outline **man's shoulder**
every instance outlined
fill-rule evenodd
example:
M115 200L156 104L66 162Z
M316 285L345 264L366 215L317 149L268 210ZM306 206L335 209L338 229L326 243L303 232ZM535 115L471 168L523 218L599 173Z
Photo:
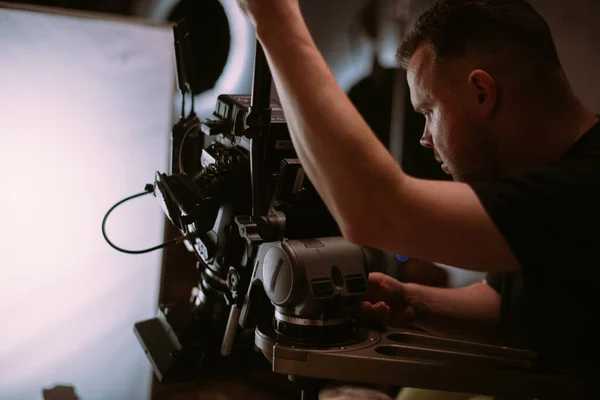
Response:
M559 274L561 266L576 264L573 269L586 269L591 260L595 259L595 250L600 242L600 231L596 230L600 222L600 126L597 124L585 134L579 140L562 158L553 163L532 169L514 177L493 182L476 183L470 184L485 210L504 238L521 266L522 271L530 278L534 275L540 277ZM600 273L595 274L600 280Z
M559 161L582 159L583 158L589 158L600 157L600 121L599 121L588 130L566 151Z
M598 122L584 134L556 161L530 169L510 178L493 181L472 183L471 185L482 201L488 202L490 196L494 199L497 195L503 197L508 195L517 196L531 197L544 203L554 200L565 200L569 198L587 197L596 195L600 196L600 122Z

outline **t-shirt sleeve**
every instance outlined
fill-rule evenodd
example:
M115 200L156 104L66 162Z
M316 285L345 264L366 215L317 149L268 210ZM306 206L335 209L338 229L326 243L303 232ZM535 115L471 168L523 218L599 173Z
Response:
M503 293L502 292L503 273L488 273L485 277L485 282L491 287L499 294Z
M600 244L600 238L597 232L600 225L600 169L596 158L593 165L585 160L575 164L565 163L533 171L516 178L487 183L474 183L470 184L485 209L506 241L521 267L524 279L531 283L564 274L564 267L568 265L569 273L567 279L590 279L589 263L596 258L594 247ZM595 268L596 279L600 276ZM494 286L496 279L490 277Z

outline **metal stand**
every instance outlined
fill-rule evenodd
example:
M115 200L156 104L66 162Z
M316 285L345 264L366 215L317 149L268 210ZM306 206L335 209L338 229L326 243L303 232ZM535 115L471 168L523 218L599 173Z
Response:
M570 375L540 371L536 364L536 355L529 351L482 343L447 338L410 330L393 329L380 332L371 330L366 341L346 347L313 349L276 343L270 335L257 329L255 336L255 343L272 363L273 372L324 381L340 381L403 387L422 388L445 391L475 393L506 398L532 398L557 399L574 398L585 390L584 382ZM314 392L307 389L303 398L314 398Z

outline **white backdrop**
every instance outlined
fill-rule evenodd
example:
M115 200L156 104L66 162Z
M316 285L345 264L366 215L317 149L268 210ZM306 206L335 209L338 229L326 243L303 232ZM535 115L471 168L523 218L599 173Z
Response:
M113 250L103 241L100 222L110 206L126 196L142 191L145 183L152 182L154 170L167 171L169 139L172 118L175 68L171 27L3 9L0 4L0 170L2 174L0 194L0 400L42 399L42 391L58 385L73 386L80 400L148 399L151 374L150 366L133 333L133 322L154 316L158 297L161 251L143 255L126 255ZM114 242L131 249L151 247L163 241L164 215L153 196L146 196L125 205L113 213L108 223L108 231Z

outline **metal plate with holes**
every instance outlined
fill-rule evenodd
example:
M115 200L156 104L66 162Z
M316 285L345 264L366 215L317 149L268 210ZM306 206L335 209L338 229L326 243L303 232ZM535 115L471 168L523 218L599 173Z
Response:
M408 387L497 395L542 397L551 399L572 398L573 393L580 393L584 388L581 381L570 376L546 372L542 373L536 370L536 354L530 351L483 343L452 339L409 330L394 329L381 332L372 331L366 341L346 348L318 349L309 349L279 344L271 342L273 370L278 373L317 379ZM263 346L268 342L263 338Z

